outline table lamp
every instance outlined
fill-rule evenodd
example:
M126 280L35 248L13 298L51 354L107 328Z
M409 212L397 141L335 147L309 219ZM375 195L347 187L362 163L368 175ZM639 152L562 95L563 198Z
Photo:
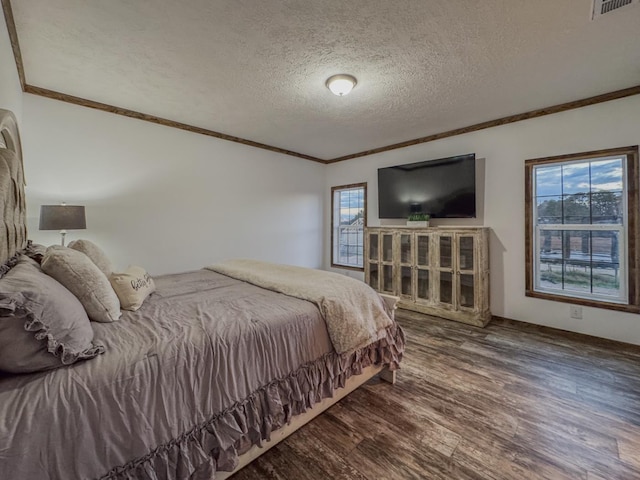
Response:
M61 245L65 246L65 237L67 230L86 229L85 206L80 206L61 204L63 205L42 205L40 211L39 230L59 230L61 235Z

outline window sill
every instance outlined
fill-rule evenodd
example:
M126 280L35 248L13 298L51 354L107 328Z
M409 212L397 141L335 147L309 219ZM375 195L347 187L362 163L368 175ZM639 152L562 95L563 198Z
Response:
M364 272L364 267L356 267L331 263L331 268L348 270Z
M557 295L528 290L526 290L524 294L528 297L538 298L546 300L579 305L590 307L627 312L628 313L640 313L640 306L638 305L625 304L593 300L576 297Z

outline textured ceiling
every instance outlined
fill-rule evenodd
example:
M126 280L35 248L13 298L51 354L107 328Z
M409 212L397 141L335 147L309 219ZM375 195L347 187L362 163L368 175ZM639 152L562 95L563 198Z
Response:
M640 6L631 6L591 21L592 0L370 0L363 2L292 0L186 0L15 0L11 2L28 84L192 125L324 159L330 159L515 114L640 85ZM359 83L349 96L340 98L331 94L324 85L326 79L337 72L355 75Z

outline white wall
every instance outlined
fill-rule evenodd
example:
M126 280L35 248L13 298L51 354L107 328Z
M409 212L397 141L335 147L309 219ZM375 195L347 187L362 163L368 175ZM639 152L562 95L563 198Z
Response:
M640 144L640 95L628 98L516 123L371 156L339 163L328 166L326 192L334 185L368 182L368 225L380 225L377 210L377 168L474 152L483 160L485 183L480 191L484 198L484 211L478 223L491 228L491 311L495 315L633 343L640 344L640 315L584 307L582 320L570 319L568 304L525 297L524 244L524 159ZM328 192L325 201L325 229L330 230L330 200ZM327 250L325 254L325 266L331 265ZM458 223L447 219L446 224Z
M2 9L0 9L0 108L13 111L20 123L22 116L22 93L16 66Z
M23 129L29 237L46 245L60 242L58 232L38 231L39 209L41 205L63 202L86 205L87 231L69 231L68 240L87 238L98 243L121 269L131 264L141 265L154 274L196 269L227 258L242 257L313 267L322 267L323 235L324 165L192 133L31 95L25 93L23 103Z

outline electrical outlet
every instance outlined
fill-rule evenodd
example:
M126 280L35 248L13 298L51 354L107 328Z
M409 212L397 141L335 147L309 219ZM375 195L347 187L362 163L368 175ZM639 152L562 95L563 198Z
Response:
M570 308L570 317L576 319L582 319L582 307L577 305L571 305Z

